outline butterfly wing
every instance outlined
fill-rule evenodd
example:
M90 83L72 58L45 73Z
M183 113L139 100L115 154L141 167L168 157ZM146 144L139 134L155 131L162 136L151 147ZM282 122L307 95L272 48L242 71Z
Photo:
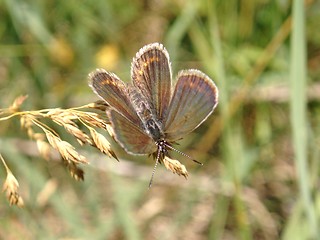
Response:
M89 85L97 95L109 104L110 106L132 122L140 125L140 121L132 105L128 96L128 90L126 84L119 79L115 74L107 72L103 69L97 69L89 74Z
M169 105L171 94L171 69L169 59L169 55L167 51L162 44L157 43L153 43L145 46L138 52L132 63L131 72L132 80L135 87L140 90L143 95L148 101L151 105L155 112L154 113L157 118L161 121L165 118L167 109Z
M179 139L199 126L212 113L218 102L218 90L213 81L205 74L198 70L190 69L179 72L177 79L178 78L170 104L168 114L164 124L164 132L168 141L174 141Z
M156 152L157 147L153 139L146 134L141 128L137 126L117 112L113 110L107 112L112 125L114 129L115 137L116 141L129 153L134 154L150 154Z

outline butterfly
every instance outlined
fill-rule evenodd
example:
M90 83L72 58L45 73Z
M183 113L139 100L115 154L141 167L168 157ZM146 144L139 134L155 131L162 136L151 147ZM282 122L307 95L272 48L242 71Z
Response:
M163 160L168 154L169 150L174 150L190 158L189 156L172 147L172 144L194 130L211 115L218 103L218 89L215 84L207 75L200 71L195 69L182 70L177 75L175 86L172 89L172 80L171 65L168 52L162 44L158 43L152 43L141 48L133 59L131 66L131 83L127 84L114 74L103 69L97 69L89 74L89 85L98 96L107 103L110 107L107 111L107 115L113 128L115 139L127 153L138 155L143 154L152 154L156 161L149 185L150 188L157 164Z

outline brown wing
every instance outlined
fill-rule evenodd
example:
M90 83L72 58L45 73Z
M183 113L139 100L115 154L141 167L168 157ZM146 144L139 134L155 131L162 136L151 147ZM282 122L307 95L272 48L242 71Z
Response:
M218 102L218 90L213 81L205 74L198 70L189 69L179 72L178 78L172 98L170 103L169 110L164 126L164 132L168 141L174 141L181 138L199 126L212 113Z
M132 105L128 96L128 90L126 84L119 79L114 73L110 73L103 69L97 69L89 74L89 85L97 95L105 101L114 109L132 122L136 124L141 125L140 121Z
M157 151L157 147L153 139L146 134L140 127L138 127L120 114L113 110L108 111L108 116L114 129L115 137L116 141L129 153L134 154L149 154L153 153Z
M167 51L162 44L157 43L153 43L145 46L138 52L133 60L131 70L131 74L134 86L138 88L145 97L150 103L155 112L154 113L159 120L163 120L166 115L166 112L168 108L171 95L171 69L169 61L169 56Z

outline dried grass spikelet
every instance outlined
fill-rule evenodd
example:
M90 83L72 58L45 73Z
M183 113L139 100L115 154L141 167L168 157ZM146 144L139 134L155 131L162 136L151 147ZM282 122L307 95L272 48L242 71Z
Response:
M80 167L79 168L75 162L68 161L64 161L64 162L66 165L69 172L72 177L73 178L78 181L83 181L84 179L84 172Z
M76 163L88 163L88 162L85 157L77 152L73 146L69 143L60 139L60 138L56 136L51 132L45 129L43 129L45 132L47 139L51 146L57 150L66 161L70 161Z
M89 112L81 112L77 113L77 115L80 120L93 127L101 128L102 129L106 129L106 125L108 124L106 120L102 118L100 114Z
M29 114L24 114L26 115L22 115L20 119L20 124L22 128L26 128L26 129L31 127L33 125L32 120L34 119L30 117Z
M28 97L28 95L24 95L17 97L14 101L9 108L9 111L12 112L18 112L20 109L20 107L23 103Z
M49 160L51 155L51 149L49 144L41 139L37 139L36 141L37 147L41 156L46 160Z
M33 116L29 114L27 114L22 116L21 115L20 121L21 127L25 128L27 129L27 133L30 139L32 139L36 140L37 147L41 156L45 159L48 160L50 159L50 153L51 153L50 149L50 145L46 142L44 141L45 139L45 135L42 133L35 133L33 130L32 126L34 125L34 121L36 121L36 118Z
M106 110L107 110L109 106L105 101L101 100L98 100L93 103L88 104L87 107L90 108L96 109L101 111L106 112Z
M115 137L115 135L113 127L112 128L111 124L106 124L106 129L110 136L113 138Z
M18 194L19 183L12 173L11 171L5 162L5 161L0 153L0 157L2 161L2 162L5 167L7 175L6 179L3 185L3 192L6 192L6 196L11 206L12 205L16 205L19 207L23 207L24 205L24 203L22 197Z
M188 173L185 166L182 164L177 160L172 159L166 156L164 156L166 157L162 160L164 165L166 168L174 173L179 175L180 176L184 176L187 180L188 174Z
M63 126L66 130L68 132L71 134L76 138L80 145L83 145L88 142L90 143L90 139L89 136L79 129L78 125L72 120L77 120L77 116L73 115L71 110L65 109L67 110L57 109L51 109L46 115L51 118L54 122L61 126Z
M115 135L114 130L111 125L109 121L102 117L103 116L107 117L106 113L104 115L91 112L81 112L80 116L79 114L78 116L80 120L93 127L101 128L102 129L107 130L108 133L113 139ZM87 105L86 105L88 108L92 108L98 110L99 110L105 113L108 110L109 106L105 101L99 100L95 102Z
M73 124L66 124L65 123L64 128L76 138L80 145L84 145L86 143L91 143L89 136L79 129L77 125L75 123Z
M29 114L24 114L26 115L22 115L20 119L20 123L21 127L26 129L27 131L27 135L30 137L28 138L34 139L34 134L35 134L32 128L33 124L33 120L34 122L36 118L33 116Z
M111 144L109 142L103 135L99 133L93 128L87 126L89 130L93 140L94 146L98 148L102 153L109 155L109 156L114 158L118 161L119 161L116 155L111 148Z
M6 192L6 196L11 206L12 205L16 205L19 207L23 207L24 205L23 199L21 197L18 192L18 190L19 184L17 180L11 172L7 172L7 176L5 181L3 185L3 192Z

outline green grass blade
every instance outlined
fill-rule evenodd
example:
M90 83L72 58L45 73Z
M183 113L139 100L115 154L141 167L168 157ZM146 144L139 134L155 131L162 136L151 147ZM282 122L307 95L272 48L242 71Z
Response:
M317 233L317 222L313 204L312 202L309 184L307 150L308 146L307 131L307 109L306 86L307 82L306 65L306 54L305 29L304 2L299 0L295 0L293 3L293 24L291 44L291 67L290 65L291 93L290 103L291 111L291 119L293 139L293 143L295 158L295 162L298 175L298 184L300 191L302 203L306 214L310 233L315 240Z

